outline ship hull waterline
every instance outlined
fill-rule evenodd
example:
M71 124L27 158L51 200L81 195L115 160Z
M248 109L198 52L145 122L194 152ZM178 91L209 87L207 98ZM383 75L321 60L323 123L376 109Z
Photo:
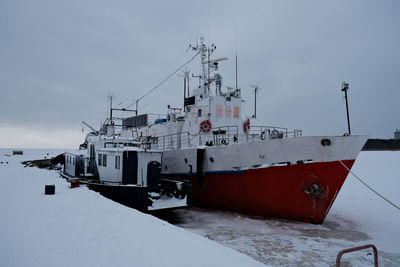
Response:
M250 169L240 171L214 172L206 172L202 175L192 175L192 192L190 205L199 207L232 211L259 216L285 219L317 224L322 223L346 179L348 172L338 160L330 162L321 162L284 166L276 166L264 168ZM354 165L355 159L341 161L350 169Z

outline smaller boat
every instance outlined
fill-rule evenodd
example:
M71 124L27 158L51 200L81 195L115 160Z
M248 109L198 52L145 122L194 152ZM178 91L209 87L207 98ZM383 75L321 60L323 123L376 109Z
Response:
M110 122L106 122L102 130L89 133L86 137L85 143L80 146L80 150L65 152L65 164L63 176L69 179L80 179L80 183L87 184L89 188L101 193L104 196L141 211L146 212L150 209L157 209L157 204L165 208L171 208L170 205L160 204L161 195L176 196L181 201L173 201L174 206L186 206L185 193L182 193L182 182L170 184L161 181L161 163L162 151L151 149L147 143L124 139L114 137L114 125Z

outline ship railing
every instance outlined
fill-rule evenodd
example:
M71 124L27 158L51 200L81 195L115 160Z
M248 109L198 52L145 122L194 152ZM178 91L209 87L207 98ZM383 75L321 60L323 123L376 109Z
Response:
M151 147L152 149L163 150L172 150L184 148L192 146L195 146L191 144L191 138L189 132L180 132L182 133L177 133L160 136L156 137L152 137L151 142Z
M302 130L296 129L292 131L288 131L288 129L283 127L269 126L250 126L245 135L246 142L251 141L269 139L291 138L297 138L302 136ZM243 140L238 140L241 141Z
M204 145L209 146L215 146L226 145L236 143L242 143L262 140L267 139L290 138L302 137L302 131L297 129L289 132L287 128L268 126L251 126L245 135L241 134L239 136L239 126L222 126L220 127L214 127L210 132L206 133L200 131L195 134L191 134L188 132L175 133L156 137L153 137L149 140L150 148L160 150L173 150L191 147L195 147Z
M219 126L221 127L216 127L212 128L211 133L204 133L200 131L199 134L199 145L202 145L217 146L230 144L238 142L239 135L238 126Z

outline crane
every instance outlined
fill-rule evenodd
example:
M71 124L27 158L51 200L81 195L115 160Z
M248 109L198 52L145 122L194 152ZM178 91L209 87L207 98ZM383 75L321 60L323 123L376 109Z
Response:
M84 121L82 121L82 125L83 124L88 127L88 128L92 130L92 133L93 131L96 135L100 132L97 130L93 127Z

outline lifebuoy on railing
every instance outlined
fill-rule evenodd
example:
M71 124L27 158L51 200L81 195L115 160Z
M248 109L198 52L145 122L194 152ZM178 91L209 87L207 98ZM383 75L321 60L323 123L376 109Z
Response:
M212 124L211 123L209 120L206 120L200 123L200 129L201 131L206 133L210 132L212 128Z
M250 120L248 119L244 122L243 126L243 130L246 134L250 129Z

